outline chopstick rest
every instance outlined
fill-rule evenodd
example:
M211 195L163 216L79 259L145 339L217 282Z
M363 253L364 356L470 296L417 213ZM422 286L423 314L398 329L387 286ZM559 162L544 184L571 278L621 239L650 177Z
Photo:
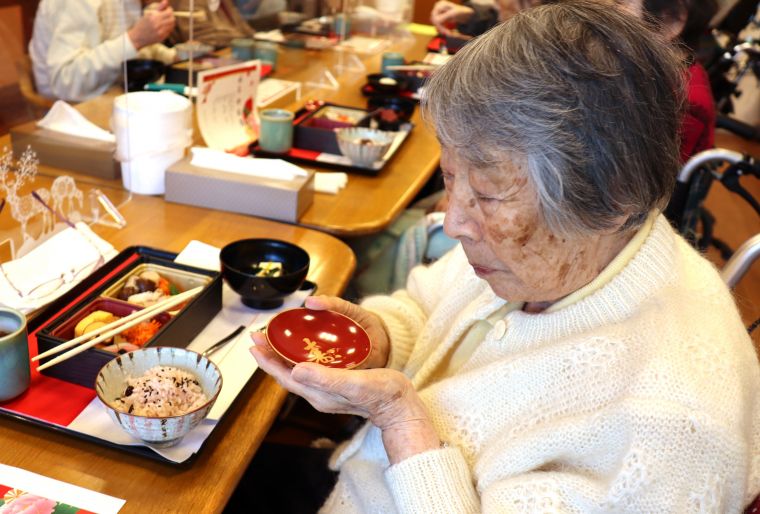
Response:
M138 311L62 344L31 359L33 362L70 348L75 347L38 367L36 371L41 371L81 353L101 342L114 336L133 326L138 324L178 305L197 295L203 290L203 285L171 297L154 305ZM95 338L83 344L79 344L91 337Z

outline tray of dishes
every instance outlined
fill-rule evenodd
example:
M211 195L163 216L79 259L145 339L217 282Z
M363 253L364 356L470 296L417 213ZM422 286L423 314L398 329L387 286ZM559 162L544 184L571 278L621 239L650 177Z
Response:
M282 154L275 154L264 151L256 142L251 145L252 154L259 156L280 158L293 162L324 166L364 175L377 175L393 157L409 135L414 125L408 120L412 112L404 113L392 107L371 110L321 102L309 103L294 115L293 147L287 152ZM395 124L388 124L388 118L392 114ZM394 130L381 130L378 126L384 128L391 128Z
M36 335L38 353L46 352L70 340L184 292L199 287L203 288L198 295L165 312L160 313L67 360L41 371L45 375L92 388L98 371L108 362L118 355L144 347L157 346L185 347L222 308L222 284L221 273L174 263L174 254L146 247L132 247L125 250L58 300L42 311L38 317L45 320ZM54 356L40 360L43 365Z

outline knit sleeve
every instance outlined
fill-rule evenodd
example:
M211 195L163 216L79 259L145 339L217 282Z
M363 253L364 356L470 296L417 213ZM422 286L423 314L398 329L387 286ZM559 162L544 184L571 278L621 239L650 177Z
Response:
M478 512L480 508L478 495L473 484L471 473L460 451L452 447L422 453L409 458L389 468L384 474L394 499L397 508L400 513L445 513L450 514Z

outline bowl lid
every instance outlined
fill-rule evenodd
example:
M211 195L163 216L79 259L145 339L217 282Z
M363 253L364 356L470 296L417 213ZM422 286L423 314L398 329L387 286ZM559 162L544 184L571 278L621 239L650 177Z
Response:
M315 362L329 367L351 369L363 363L370 354L371 343L368 335L362 327L348 317L333 311L298 308L284 311L276 315L269 323L266 330L267 338L272 349L286 360L294 364L301 362Z

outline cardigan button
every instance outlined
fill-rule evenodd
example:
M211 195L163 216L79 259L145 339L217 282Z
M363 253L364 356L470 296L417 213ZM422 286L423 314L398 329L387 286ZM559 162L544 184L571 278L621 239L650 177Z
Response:
M506 333L507 329L507 325L506 321L502 319L503 320L498 320L495 324L493 328L493 334L496 339L501 339Z

